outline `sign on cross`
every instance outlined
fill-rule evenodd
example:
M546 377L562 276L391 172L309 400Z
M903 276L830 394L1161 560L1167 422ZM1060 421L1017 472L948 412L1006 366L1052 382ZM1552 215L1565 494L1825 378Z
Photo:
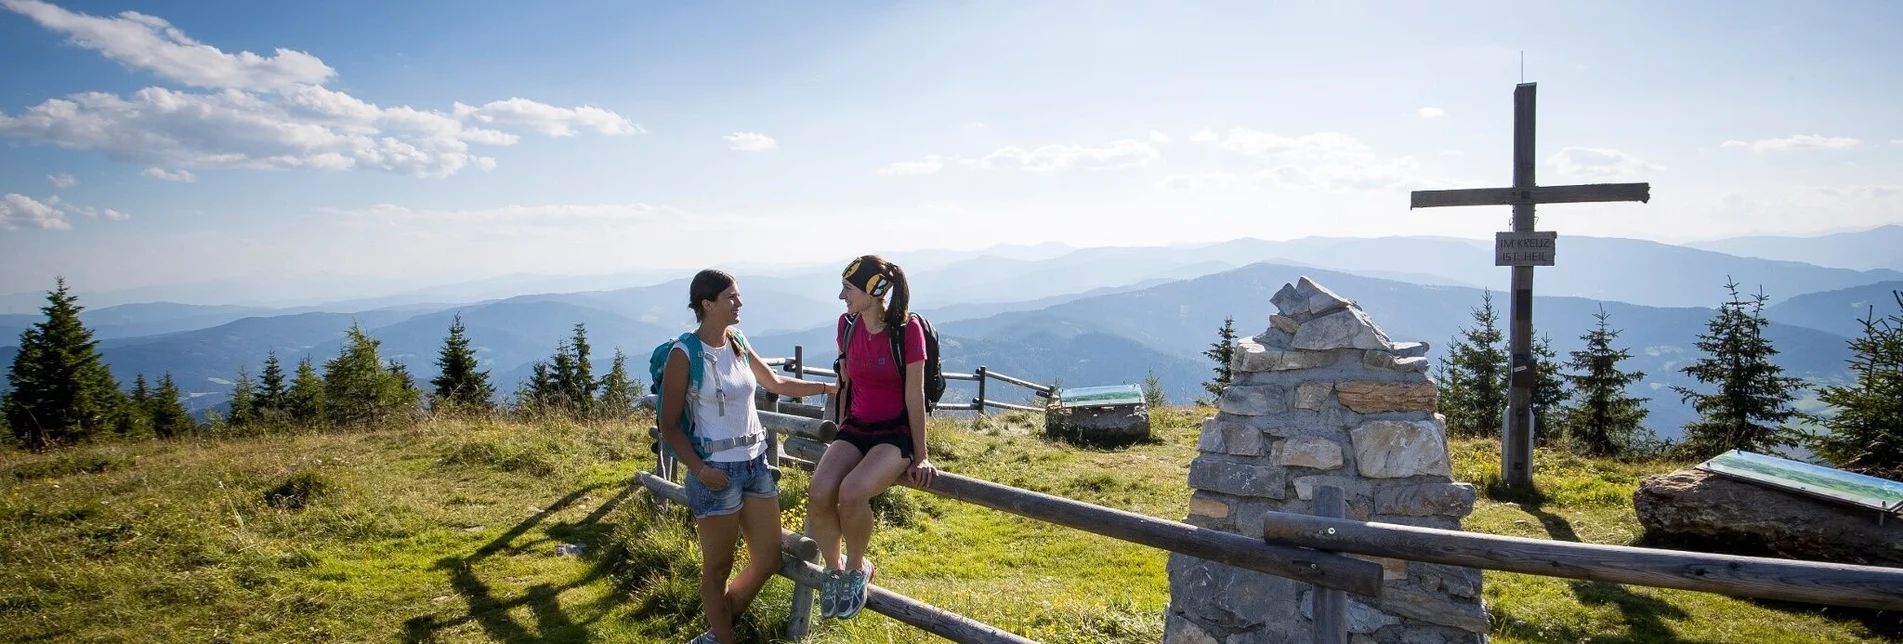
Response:
M1411 208L1496 205L1512 205L1512 231L1497 233L1495 250L1496 266L1511 266L1509 402L1505 417L1502 451L1502 475L1507 487L1531 488L1532 483L1532 390L1536 377L1532 348L1532 293L1533 267L1554 265L1557 233L1535 231L1534 206L1540 204L1637 201L1649 203L1650 183L1537 186L1535 179L1535 83L1521 83L1515 87L1513 187L1411 192Z

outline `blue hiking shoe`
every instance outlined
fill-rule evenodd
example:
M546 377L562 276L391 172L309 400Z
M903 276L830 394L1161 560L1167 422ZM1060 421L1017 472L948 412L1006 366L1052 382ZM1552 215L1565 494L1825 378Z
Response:
M855 616L865 607L869 593L868 584L877 570L869 560L864 560L860 569L847 572L842 583L841 597L838 601L838 619L848 619Z
M820 596L820 609L822 618L832 618L837 616L841 604L840 599L842 595L841 588L845 574L843 570L833 570L829 569L825 571L819 592Z

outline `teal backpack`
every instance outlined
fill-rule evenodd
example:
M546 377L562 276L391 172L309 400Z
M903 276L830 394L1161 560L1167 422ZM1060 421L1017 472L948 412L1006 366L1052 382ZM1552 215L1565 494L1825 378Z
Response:
M680 415L680 430L693 444L696 453L702 460L714 453L764 440L764 435L759 433L732 439L710 440L695 434L693 427L693 407L702 383L704 370L702 356L704 345L697 333L689 331L659 344L652 350L649 363L650 393L655 395L656 423L663 417L664 399L662 381L667 360L676 345L684 347L689 361L688 404ZM735 348L742 366L747 366L751 349L740 330L729 329L729 346ZM672 448L663 440L657 440L662 452L672 457Z

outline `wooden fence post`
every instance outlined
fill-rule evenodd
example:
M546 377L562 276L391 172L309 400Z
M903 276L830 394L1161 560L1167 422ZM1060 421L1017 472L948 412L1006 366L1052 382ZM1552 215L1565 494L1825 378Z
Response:
M1343 644L1347 642L1346 604L1347 600L1345 591L1312 584L1313 610L1313 641L1317 644ZM1346 514L1343 488L1330 485L1321 485L1314 490L1314 509L1316 515L1331 518L1341 518Z
M803 356L803 345L795 345L793 360L795 377L802 380L805 378L805 362ZM797 403L803 403L803 397L794 397L793 401Z
M977 396L974 401L977 413L983 416L986 412L986 396L987 370L985 366L981 365L976 368L975 373L977 384Z

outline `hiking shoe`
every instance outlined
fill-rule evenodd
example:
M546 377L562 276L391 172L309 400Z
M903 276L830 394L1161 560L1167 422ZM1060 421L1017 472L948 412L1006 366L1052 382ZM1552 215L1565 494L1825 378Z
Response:
M838 615L840 605L841 587L843 585L844 571L829 569L825 571L821 586L819 590L821 613L822 618L832 618Z
M699 636L688 643L690 644L719 644L711 630L704 632Z
M868 583L877 570L869 560L864 560L860 569L847 572L841 586L841 597L838 602L839 606L838 617L842 619L848 619L857 615L865 606L869 594Z

